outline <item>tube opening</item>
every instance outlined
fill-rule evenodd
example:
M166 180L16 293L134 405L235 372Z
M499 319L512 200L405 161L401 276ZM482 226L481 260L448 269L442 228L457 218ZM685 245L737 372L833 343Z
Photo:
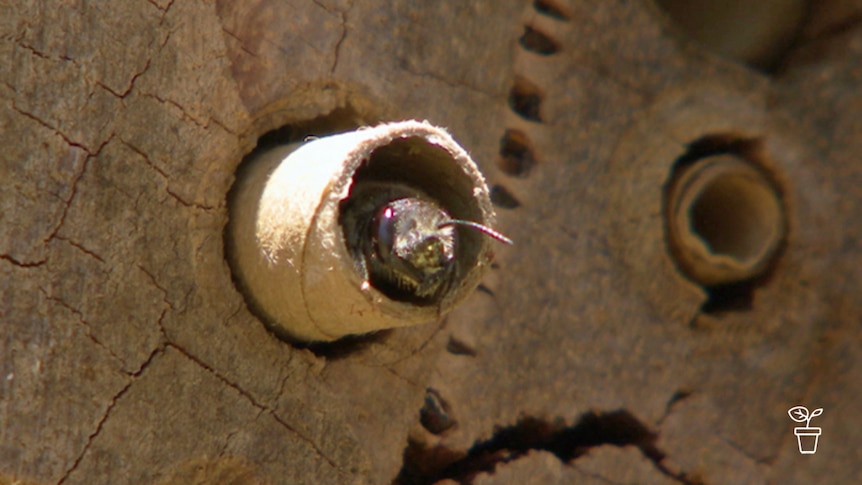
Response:
M397 263L383 269L392 273L376 278L375 272L362 266L370 258L366 253L378 249L375 243L379 238L379 228L375 228L373 221L381 207L394 200L408 198L417 202L403 206L404 212L396 217L403 218L425 215L420 205L426 202L438 206L447 214L439 222L447 219L459 219L486 224L483 211L473 193L474 181L462 169L450 153L422 137L416 136L396 139L375 149L370 156L355 172L349 196L340 205L340 220L346 242L361 272L368 271L370 284L391 299L421 306L437 305L446 297L450 289L457 287L461 276L476 265L484 244L482 233L466 227L439 228L437 222L431 221L419 232L426 235L438 234L443 235L454 230L455 236L452 288L440 286L439 290L423 294L407 282L401 281ZM428 274L410 275L409 280L430 278L430 269Z
M754 289L765 281L777 261L786 236L786 218L782 194L776 183L758 161L761 152L759 141L728 136L714 136L701 139L691 145L689 151L676 162L665 190L665 216L669 249L680 270L688 277L705 288L710 298L703 309L710 312L746 308Z
M481 232L461 224L448 224L455 218L493 227L494 215L486 184L476 165L444 129L414 119L355 128L361 122L355 111L346 107L323 117L286 126L262 136L257 148L244 160L228 199L229 221L225 232L226 252L235 281L251 310L278 336L294 342L331 342L345 337L430 322L461 302L478 284L491 259L490 244Z

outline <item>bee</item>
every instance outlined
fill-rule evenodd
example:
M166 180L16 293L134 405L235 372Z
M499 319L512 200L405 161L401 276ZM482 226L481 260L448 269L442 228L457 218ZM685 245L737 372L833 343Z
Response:
M456 226L471 228L505 244L513 244L509 238L480 223L453 218L448 211L426 194L414 188L401 184L386 182L366 182L356 185L341 209L340 219L347 244L354 258L357 270L363 280L394 299L422 304L438 302L457 279L458 240Z

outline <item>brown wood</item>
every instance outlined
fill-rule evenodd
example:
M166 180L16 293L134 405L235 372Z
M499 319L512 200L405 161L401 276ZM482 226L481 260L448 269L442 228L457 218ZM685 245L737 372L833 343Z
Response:
M764 75L686 42L652 2L524 1L157 1L126 2L6 2L0 6L0 131L2 138L0 226L0 484L199 483L706 483L849 483L862 472L862 354L860 350L862 259L862 39L852 2L832 2L819 13L776 73ZM264 133L289 124L305 131L412 117L447 127L480 165L498 195L499 228L517 244L497 250L498 266L469 300L445 320L324 348L299 348L276 338L248 311L224 259L226 200L237 166ZM750 287L748 308L707 301L708 293L681 275L665 244L662 193L674 162L702 137L746 139L783 191L790 233L770 276ZM797 404L825 409L812 425L823 428L817 455L800 456L787 410Z

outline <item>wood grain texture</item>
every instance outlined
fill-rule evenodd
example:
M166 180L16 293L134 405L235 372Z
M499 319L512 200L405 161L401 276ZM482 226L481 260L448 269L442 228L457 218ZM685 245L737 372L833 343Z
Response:
M849 482L862 471L862 360L859 322L862 317L862 164L862 32L835 12L857 12L852 2L833 2L771 77L714 56L672 36L668 19L650 2L329 0L285 2L170 1L70 2L0 4L0 131L3 141L0 202L0 483L369 483L776 483ZM228 219L226 199L237 166L265 132L334 112L348 124L416 118L449 128L504 198L498 209L499 229L517 243L497 250L497 266L465 304L441 322L395 330L337 348L302 349L277 339L248 311L224 259L223 231ZM674 163L699 137L726 134L759 140L764 163L781 185L791 231L771 276L753 290L749 309L702 312L708 293L681 275L666 248L661 193ZM797 404L823 408L821 446L815 456L799 456L786 409ZM432 433L419 422L423 409L444 423Z

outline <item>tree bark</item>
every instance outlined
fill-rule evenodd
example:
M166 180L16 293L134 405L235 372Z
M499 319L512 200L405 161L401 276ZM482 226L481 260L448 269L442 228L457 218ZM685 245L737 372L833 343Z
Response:
M765 74L714 56L682 38L659 9L649 2L328 0L286 2L171 1L77 2L50 5L33 1L0 3L0 124L4 148L0 168L0 484L255 483L774 483L849 482L862 471L862 356L860 345L862 242L862 30L847 21L862 11L847 1L816 16L777 72ZM311 349L279 340L249 311L225 261L223 232L229 217L226 200L237 168L263 134L285 127L293 137L384 121L421 118L448 128L479 164L492 187L500 230L516 242L497 251L495 268L465 304L440 321ZM682 275L666 245L662 196L674 163L702 138L749 141L781 192L790 232L769 275L744 288L748 305L730 305ZM824 429L816 456L800 456L787 410L798 404L825 409L814 425Z

